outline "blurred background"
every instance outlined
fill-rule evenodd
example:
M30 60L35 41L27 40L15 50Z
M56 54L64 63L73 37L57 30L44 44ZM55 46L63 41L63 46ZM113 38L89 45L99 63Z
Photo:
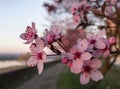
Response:
M28 68L26 64L26 60L28 60L29 56L29 44L27 45L23 44L24 41L19 38L20 34L24 32L26 30L26 26L31 26L31 22L35 22L36 23L36 27L38 31L39 36L42 36L45 28L49 28L51 24L61 24L64 28L65 30L66 26L72 27L76 27L75 26L71 24L73 23L72 19L69 18L73 17L68 13L70 12L66 11L57 4L53 3L55 2L59 2L63 0L0 0L0 51L0 89L79 89L77 88L84 89L89 89L91 83L86 86L84 86L80 85L79 80L79 75L75 76L74 74L70 73L69 69L63 65L61 63L58 59L60 59L60 57L59 56L53 57L53 56L46 58L51 61L55 60L56 61L52 62L45 63L45 69L41 75L38 75L36 67L32 68ZM120 74L120 67L119 69L120 61L118 60L117 60L113 68L112 68L103 82L100 86L99 89L120 89L120 78L118 77ZM65 2L65 3L62 4L66 10L68 9L65 4L69 2ZM56 10L55 6L58 5L59 10L56 11ZM70 2L68 6L71 4ZM67 1L69 0L64 0ZM50 4L47 3L49 2Z

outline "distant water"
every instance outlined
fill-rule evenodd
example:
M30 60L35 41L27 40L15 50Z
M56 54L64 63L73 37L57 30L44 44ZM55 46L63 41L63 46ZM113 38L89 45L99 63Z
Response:
M22 66L26 64L23 62L21 62L14 60L9 61L11 60L5 60L7 61L0 61L0 70L2 68L6 68L16 66Z
M12 60L8 59L10 60L0 60L0 69L3 68L5 68L17 66L23 66L27 64L25 62L21 62L16 60ZM47 62L55 61L56 60L60 60L60 56L50 56L48 57L47 58Z

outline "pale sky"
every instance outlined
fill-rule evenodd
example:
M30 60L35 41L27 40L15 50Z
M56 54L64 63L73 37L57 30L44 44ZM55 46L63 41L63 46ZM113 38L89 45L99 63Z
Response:
M45 9L42 7L43 3L45 0L0 0L0 53L25 53L29 51L29 45L27 45L23 44L24 41L19 38L19 35L25 31L27 25L30 25L31 27L31 23L32 21L36 23L36 28L38 29L39 35L43 32L44 28L41 26L44 24L49 24L48 22L44 20L47 15Z

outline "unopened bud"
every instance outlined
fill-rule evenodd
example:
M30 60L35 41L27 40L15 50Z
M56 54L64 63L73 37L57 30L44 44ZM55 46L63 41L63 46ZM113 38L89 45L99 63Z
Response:
M110 45L114 45L116 42L116 41L115 37L110 37L109 42Z

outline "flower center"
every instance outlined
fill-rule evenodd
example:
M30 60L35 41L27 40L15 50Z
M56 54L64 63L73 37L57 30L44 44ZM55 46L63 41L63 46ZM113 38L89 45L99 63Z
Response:
M85 72L90 72L91 71L91 67L89 66L85 66L84 69Z
M42 53L38 53L37 56L38 60L42 60Z
M91 44L95 44L96 40L95 41L94 39L90 41Z
M81 53L79 52L75 52L74 57L74 59L79 58L81 57Z
M47 40L49 43L53 43L55 40L55 35L48 35Z

